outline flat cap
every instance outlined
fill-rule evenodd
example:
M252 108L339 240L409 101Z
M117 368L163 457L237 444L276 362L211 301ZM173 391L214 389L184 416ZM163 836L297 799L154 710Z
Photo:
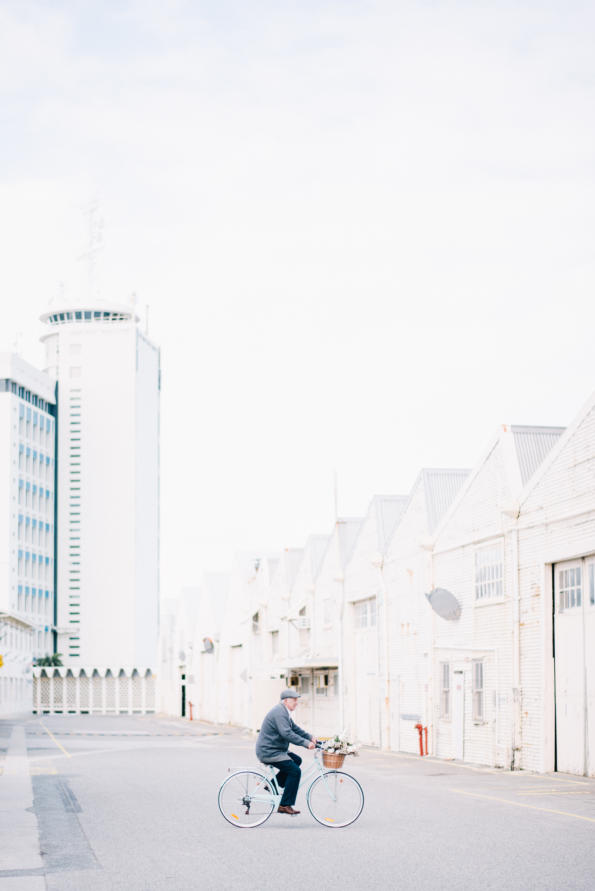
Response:
M281 700L292 698L300 698L300 694L295 691L295 690L291 688L287 688L282 691L280 696Z

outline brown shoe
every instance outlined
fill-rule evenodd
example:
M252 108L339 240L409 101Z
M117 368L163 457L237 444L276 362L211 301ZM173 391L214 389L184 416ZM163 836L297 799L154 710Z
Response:
M291 815L297 815L301 812L299 810L295 810L292 806L286 806L280 805L278 808L278 813L283 813Z

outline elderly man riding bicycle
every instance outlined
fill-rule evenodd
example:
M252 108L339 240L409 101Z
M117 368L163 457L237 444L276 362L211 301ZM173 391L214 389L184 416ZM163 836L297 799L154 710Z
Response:
M300 781L302 759L294 753L288 751L289 743L312 749L316 747L316 738L295 724L291 715L298 703L299 694L291 689L284 689L281 694L280 702L271 709L264 718L256 744L256 753L260 762L274 766L278 769L277 784L285 789L277 812L292 815L300 814L293 807L295 802Z

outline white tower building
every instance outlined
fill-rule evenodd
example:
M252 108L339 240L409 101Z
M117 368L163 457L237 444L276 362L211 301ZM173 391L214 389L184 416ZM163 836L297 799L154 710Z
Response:
M17 355L0 354L0 654L4 663L0 669L0 712L31 707L31 663L33 656L43 656L53 652L54 602L54 569L55 385L49 376L31 366Z
M42 338L46 348L46 372L57 381L58 430L57 437L57 601L58 649L67 665L94 668L155 667L157 654L159 587L159 451L160 351L141 332L133 309L96 300L91 304L47 312L40 318L50 329Z

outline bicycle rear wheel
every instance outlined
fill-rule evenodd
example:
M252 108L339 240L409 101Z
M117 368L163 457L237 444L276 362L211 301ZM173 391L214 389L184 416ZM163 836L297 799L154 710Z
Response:
M364 803L364 793L358 781L350 775L341 771L331 770L316 778L309 787L307 795L307 803L311 814L321 825L331 828L340 828L348 826L358 819L362 811Z
M272 815L274 808L274 803L270 781L263 775L255 771L245 770L233 773L220 785L218 796L218 806L223 817L232 825L242 828L253 828L262 824Z

